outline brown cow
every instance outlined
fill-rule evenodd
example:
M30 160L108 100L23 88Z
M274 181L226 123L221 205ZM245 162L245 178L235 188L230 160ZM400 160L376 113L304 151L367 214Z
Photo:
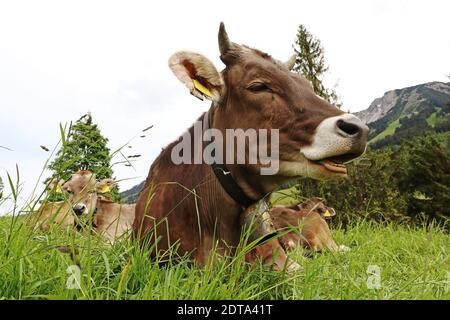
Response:
M293 249L299 244L308 249L315 251L321 251L326 248L332 251L346 251L347 247L343 246L337 246L332 237L329 227L325 220L332 217L336 214L333 208L325 206L320 198L314 197L310 201L288 206L276 206L271 209L264 205L259 203L254 206L249 207L241 216L241 222L245 227L251 229L249 236L249 241L255 241L259 240L263 243L250 251L246 256L246 261L253 262L259 259L266 265L273 265L275 270L282 270L286 261L286 256L283 249ZM293 261L287 267L288 272L299 270L300 266ZM273 238L263 242L266 237Z
M344 251L345 246L337 246L332 237L331 232L325 218L335 215L334 209L328 207L318 198L312 198L311 200L300 204L288 206L277 206L271 209L270 214L273 228L279 232L293 230L282 236L278 239L281 244L284 248L293 249L299 244L308 249L315 251L322 251L325 249L332 251Z
M39 228L46 231L50 228L51 225L55 225L64 228L68 226L73 226L75 223L76 217L73 211L70 203L66 201L59 201L55 202L44 202L37 211L32 214L28 219L28 224L34 228Z
M39 228L43 230L48 230L52 224L53 225L58 226L64 228L68 226L73 226L76 220L76 216L73 211L71 203L68 201L60 201L50 202L45 199L39 209L32 213L28 218L27 223L34 228ZM58 193L62 192L62 185L64 182L64 180L57 181L53 180L48 184L47 189Z
M174 73L196 97L212 99L212 105L208 112L200 117L204 128L210 128L222 134L224 145L230 146L236 137L226 136L227 129L279 130L279 148L272 142L266 143L267 154L278 152L278 171L272 175L262 175L260 170L265 164L261 161L255 164L249 162L239 163L237 151L232 154L228 148L218 149L228 161L224 167L211 166L217 160L195 164L207 147L196 136L196 126L191 127L185 135L165 148L151 166L145 186L137 201L134 234L144 242L151 241L153 232L159 237L158 250L165 251L174 241L179 241L178 254L191 253L199 264L204 264L214 246L218 254L233 253L240 240L241 232L240 217L250 202L256 202L283 184L292 182L301 175L317 179L344 177L346 173L345 163L357 158L366 150L368 128L355 116L345 113L316 95L310 83L304 77L289 71L293 67L292 60L285 64L258 50L237 44L230 41L222 23L219 32L220 57L226 67L220 74L210 61L200 54L189 52L178 52L170 58L169 65ZM184 150L182 156L189 161L174 161L173 154L178 152L180 143L188 143L190 153ZM249 160L249 148L245 148L244 158Z
M131 231L135 215L135 204L122 204L111 201L108 197L97 194L107 192L114 187L115 183L112 179L104 179L100 182L96 182L94 173L87 171L80 171L72 175L71 179L66 182L63 186L64 190L69 192L73 198L73 211L79 216L86 216L93 215L92 219L94 226L94 230L111 244Z
M61 227L76 226L81 222L80 218L83 218L74 209L74 204L80 199L85 197L94 190L96 185L95 176L89 171L83 170L78 172L71 177L70 183L64 183L64 180L57 181L51 181L48 186L48 189L60 193L66 193L68 196L66 200L54 202L44 202L38 210L34 214L30 216L29 223L35 227L45 230L49 229L50 225L56 225Z
M94 216L95 230L107 240L111 244L127 235L131 232L135 216L135 204L125 204L115 203L110 200L102 198L97 199L97 212Z

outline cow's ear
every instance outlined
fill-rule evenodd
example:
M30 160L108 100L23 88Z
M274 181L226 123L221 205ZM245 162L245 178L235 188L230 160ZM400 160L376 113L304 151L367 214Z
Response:
M116 182L114 180L107 178L108 179L104 179L96 183L95 188L96 192L101 193L105 193L110 192L112 188L116 185Z
M335 208L328 207L324 207L326 208L324 214L323 212L323 217L326 218L331 218L335 216L336 214L335 210L333 209Z
M65 182L63 179L60 179L57 184L56 187L56 191L57 193L61 193L65 192L63 190L63 186Z
M215 102L219 102L221 98L221 94L224 89L224 84L222 76L217 70L211 61L202 55L197 53L185 51L181 51L172 55L169 59L169 66L177 78L186 85L186 86L193 95L202 100L205 98L209 99Z
M58 182L56 179L52 179L48 186L49 191L50 190L52 190L57 193L63 193L63 189L62 187L64 183L64 180L62 179L61 178Z

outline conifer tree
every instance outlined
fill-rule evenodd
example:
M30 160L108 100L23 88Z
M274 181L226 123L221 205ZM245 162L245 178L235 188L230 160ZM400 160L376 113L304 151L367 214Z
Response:
M327 89L323 84L323 76L329 69L325 62L324 54L324 50L319 39L315 38L306 28L304 25L300 25L297 32L295 44L293 48L295 52L296 59L293 71L302 75L312 83L315 93L331 103L335 104L336 106L340 107L337 94L333 89Z
M80 170L89 170L95 173L97 180L113 177L113 171L110 166L111 158L110 151L107 145L108 139L102 135L97 125L92 122L92 115L89 113L79 119L70 127L67 139L48 168L53 171L51 178L59 180L60 179L66 180L70 178L72 174ZM114 199L118 199L118 192L117 187L112 190L111 195Z
M441 219L450 218L450 141L439 142L434 136L430 135L429 136L421 137L409 143L409 159L406 172L401 175L400 180L400 190L404 192L408 197L408 214L412 216L422 213L427 216Z

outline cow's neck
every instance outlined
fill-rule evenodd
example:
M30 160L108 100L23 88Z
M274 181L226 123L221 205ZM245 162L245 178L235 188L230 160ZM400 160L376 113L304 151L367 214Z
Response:
M216 173L218 181L231 197L239 204L244 207L247 207L266 197L270 193L275 190L280 183L280 179L273 176L262 176L252 168L250 166L239 164L226 164L222 165L213 165L211 166L214 173ZM217 128L218 116L219 107L213 105L203 117L204 129ZM226 159L226 148L224 148L224 152L223 159ZM227 136L226 135L223 128L222 129L223 138Z
M166 193L162 187L159 192L156 192L151 202L153 206L153 214L159 219L168 216L171 227L171 238L176 239L183 238L187 229L200 229L203 236L198 239L193 238L182 242L182 251L189 251L198 248L196 242L202 243L206 248L213 243L211 238L217 238L229 245L234 246L239 242L241 229L241 217L245 208L232 199L224 189L215 175L211 166L205 163L197 164L188 163L174 164L171 156L174 147L182 142L183 136L163 150L151 167L145 190L141 197L148 197L150 193L149 185L162 186L170 182L177 181L177 184L169 184ZM257 201L263 198L271 189L272 182L268 183L265 177L249 173L249 170L242 165L229 165L228 169L235 180L246 195ZM198 152L202 151L202 140L194 134L195 128L193 125L188 131L191 147L200 146L200 148L191 148ZM217 107L211 109L211 128L218 128ZM192 193L188 189L194 191L199 197L196 202L187 200ZM153 221L149 218L146 223L149 231L153 226ZM147 219L142 216L136 216L137 219ZM138 205L136 213L141 210ZM202 121L204 116L197 120ZM200 227L198 221L202 221Z
M245 208L249 207L259 200L259 197L253 197L249 196L247 192L244 191L231 173L226 164L224 160L226 158L226 154L224 152L224 157L219 161L213 154L213 161L210 166L218 182L224 190L236 203ZM204 114L203 119L203 131L206 135L211 128L211 124L214 111L216 107L211 107L209 111ZM203 146L204 149L213 141L207 141ZM212 139L209 136L208 139Z

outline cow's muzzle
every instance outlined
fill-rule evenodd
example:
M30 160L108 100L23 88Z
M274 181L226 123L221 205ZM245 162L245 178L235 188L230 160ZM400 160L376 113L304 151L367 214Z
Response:
M324 168L332 173L345 174L347 171L345 164L361 156L366 150L369 128L359 119L355 116L350 114L344 114L344 115L327 118L321 122L317 128L312 145L302 148L301 152L307 159L323 166Z
M73 206L73 210L76 215L79 216L83 214L87 211L87 206L84 204L80 203Z

